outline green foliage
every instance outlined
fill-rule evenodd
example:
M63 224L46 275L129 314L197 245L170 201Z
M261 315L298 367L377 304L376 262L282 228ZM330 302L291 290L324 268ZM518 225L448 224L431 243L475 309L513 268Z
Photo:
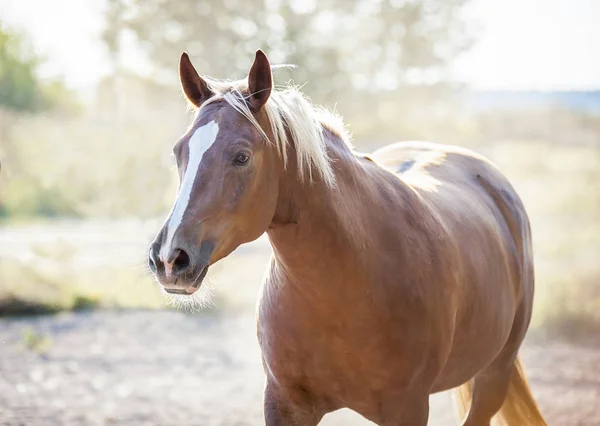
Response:
M29 50L25 45L23 37L16 34L12 34L3 29L0 21L0 106L9 109L21 111L35 111L41 109L44 105L44 97L35 73L39 63L37 59L24 53Z
M74 201L68 198L64 190L54 187L44 187L34 178L17 177L7 182L3 190L4 195L0 204L0 217L19 217L23 218L44 217L74 217L78 216Z
M100 305L99 300L95 297L87 295L77 295L74 299L73 304L71 308L76 311L87 310L91 309L96 308Z
M40 81L37 75L38 68L42 59L32 54L32 48L28 45L26 37L19 33L5 29L0 20L0 109L19 112L38 112L44 110L59 108L72 112L78 111L80 107L76 98L72 92L66 88L62 82L56 80L52 81ZM0 126L4 124L0 120Z
M43 354L48 352L52 345L52 341L50 337L44 334L37 331L30 327L27 327L22 330L22 338L24 346L28 349L39 354Z
M32 169L21 141L15 135L15 130L34 113L51 110L57 112L72 114L80 109L77 100L69 90L59 81L40 81L37 75L40 59L31 54L32 49L27 44L24 35L7 31L0 21L0 160L1 164L0 183L0 218L12 217L59 216L72 216L76 213L72 202L64 193L47 181L44 169Z
M44 102L43 104L45 109L52 111L53 113L71 116L79 116L84 110L84 108L77 96L74 92L66 87L62 81L56 80L45 81L41 88Z

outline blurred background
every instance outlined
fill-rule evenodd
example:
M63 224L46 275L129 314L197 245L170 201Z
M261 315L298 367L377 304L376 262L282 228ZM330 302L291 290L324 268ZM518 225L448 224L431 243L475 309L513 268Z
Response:
M297 63L298 68L275 71L277 84L298 83L314 101L342 114L359 151L367 152L399 140L429 140L468 147L491 158L509 178L525 202L532 223L536 260L537 292L533 324L523 352L534 392L551 425L598 425L600 389L600 29L600 3L595 0L183 0L0 0L0 424L128 424L263 425L261 402L264 378L255 336L254 304L270 248L265 237L241 248L211 270L212 303L198 313L168 305L145 270L146 247L165 218L175 197L178 179L170 149L191 118L178 85L177 66L180 53L186 49L200 73L223 79L244 78L258 48L264 49L274 63ZM456 424L447 394L434 396L430 424ZM326 416L323 425L366 425L359 415L344 411Z

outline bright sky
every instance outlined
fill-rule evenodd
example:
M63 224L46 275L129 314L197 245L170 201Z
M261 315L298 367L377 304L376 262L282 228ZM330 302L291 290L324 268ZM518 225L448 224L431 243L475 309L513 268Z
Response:
M477 89L528 89L549 90L572 89L600 89L600 0L473 0L465 14L472 20L477 39L474 48L458 60L454 69L457 76ZM102 29L102 13L106 0L0 0L0 18L13 28L18 28L28 33L37 52L48 59L42 71L45 77L64 76L71 87L85 91L90 89L100 76L109 71L104 47L98 37ZM131 55L130 65L135 66L135 55Z
M600 89L600 0L473 0L467 15L476 20L480 28L477 42L471 51L458 61L456 68L457 75L478 88L493 89L529 89L550 90L573 89Z

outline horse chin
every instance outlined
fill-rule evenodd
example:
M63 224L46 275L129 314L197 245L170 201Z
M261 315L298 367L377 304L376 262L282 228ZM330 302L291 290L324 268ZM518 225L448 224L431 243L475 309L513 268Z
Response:
M197 286L193 285L185 288L186 289L172 289L164 288L165 292L169 294L183 296L191 296L199 289L200 285L199 283Z
M171 288L163 287L164 291L168 293L168 294L184 296L190 296L194 294L201 286L203 281L207 274L209 265L205 265L201 270L197 277L190 284L184 288Z

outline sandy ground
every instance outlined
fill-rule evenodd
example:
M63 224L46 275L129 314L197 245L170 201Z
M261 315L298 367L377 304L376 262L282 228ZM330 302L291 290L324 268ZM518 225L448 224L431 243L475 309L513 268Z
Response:
M263 377L255 335L253 315L249 312L214 315L198 314L193 315L170 311L64 313L58 316L0 320L0 425L177 425L235 426L264 424L261 409ZM534 392L551 425L600 425L600 351L553 342L529 342L522 351ZM430 425L457 425L448 394L439 394L432 397ZM320 424L332 426L371 424L354 413L345 410L328 415ZM46 341L39 349L27 348L25 334L32 332Z

